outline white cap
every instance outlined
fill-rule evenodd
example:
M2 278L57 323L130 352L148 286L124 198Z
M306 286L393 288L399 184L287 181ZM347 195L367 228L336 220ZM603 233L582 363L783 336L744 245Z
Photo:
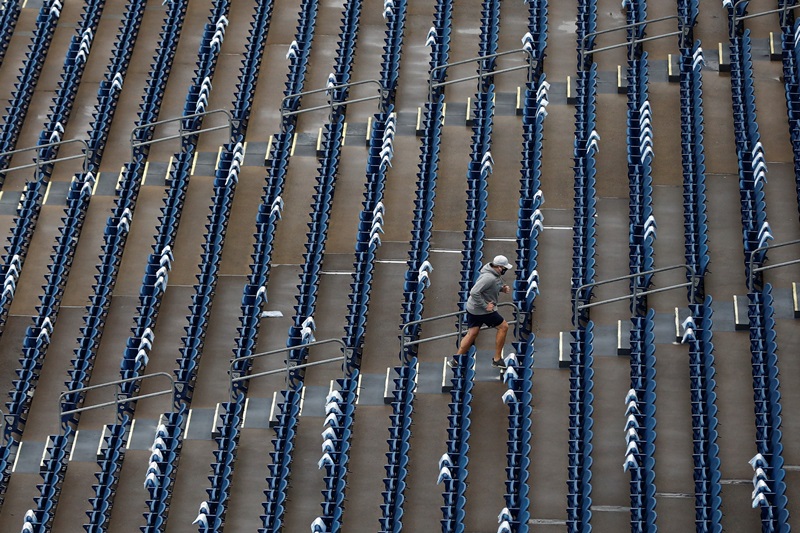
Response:
M510 269L511 265L506 257L502 255L498 255L494 257L490 265L502 267L506 269Z

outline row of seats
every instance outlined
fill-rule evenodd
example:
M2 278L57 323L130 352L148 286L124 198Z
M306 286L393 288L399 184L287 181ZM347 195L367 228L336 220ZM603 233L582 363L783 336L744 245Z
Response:
M259 529L259 533L277 531L281 530L284 515L288 484L289 484L288 474L291 464L292 452L298 419L302 391L288 388L281 392L282 400L278 405L277 415L276 438L272 440L274 450L270 452L271 462L268 466L270 474L267 478L266 502L263 504L264 510L262 517L263 527Z
M754 479L753 507L760 507L762 531L781 533L790 531L788 504L786 488L782 438L781 398L775 325L774 299L772 295L772 286L768 282L761 291L751 291L748 295L748 311L755 411L756 437L756 450L762 461L753 465L757 477L769 486L764 490ZM763 469L763 476L759 476L758 468Z
M4 3L0 15L0 66L2 64L10 43L15 28L22 10L20 0L12 0Z
M336 380L337 387L327 396L325 410L326 415L325 426L322 435L321 458L317 466L325 470L322 508L322 512L313 523L324 527L321 531L341 531L347 481L347 475L359 377L359 369L354 369L346 378Z
M428 33L427 42L431 49L429 65L429 73L434 82L443 82L446 78L446 68L440 68L448 64L452 31L453 31L452 18L452 10L453 6L451 2L437 0L434 10L434 21ZM434 89L433 94L441 92Z
M786 18L781 28L782 48L782 61L789 130L794 162L795 175L800 176L800 129L797 124L800 119L800 33L800 20L796 20L793 9L786 12ZM798 206L800 210L800 183L796 180L795 185L798 201Z
M159 531L164 531L166 523L170 498L177 467L177 459L180 451L182 434L188 409L183 406L179 411L164 414L156 430L144 483L149 497L146 502L147 511L144 515L147 521L146 526L140 528L142 532Z
M196 77L201 83L194 83L189 89L184 105L184 116L189 116L206 112L208 107L211 88L211 81L216 65L216 59L221 49L228 23L227 15L229 11L229 2L216 2L208 22L204 26L201 38L201 43L198 55ZM185 129L194 129L202 120L202 116L184 119L183 123Z
M479 38L479 51L478 56L483 57L489 56L495 54L498 50L500 26L499 22L500 14L500 4L484 0L481 4L481 30ZM480 65L479 70L486 72L491 72L495 70L497 57L488 58L480 60ZM490 85L494 83L494 76L490 75L483 78L479 79L479 92L482 93L488 91Z
M4 432L6 443L10 444L10 439L20 437L25 424L32 394L38 378L38 372L41 367L40 347L49 343L49 334L53 332L49 318L44 333L38 332L43 324L40 320L35 326L31 326L27 329L18 371L19 379L13 381L10 393L11 401L6 404L11 420L6 426ZM8 250L18 252L8 256L12 259L9 263L14 270L10 274L17 277L19 269L13 268L18 265L21 270L22 258L27 252L32 237L26 222L37 220L46 187L46 180L29 181L27 190L23 193L15 220L15 226L9 239ZM43 169L40 175L49 174L53 169ZM14 298L12 293L8 298Z
M767 219L764 186L766 179L767 168L757 123L750 32L746 29L742 35L734 35L731 39L731 81L734 115L734 131L737 155L739 162L739 182L743 231L745 270L745 277L751 277L750 265L759 266L766 260L767 251L763 249L773 237ZM755 287L761 287L763 276L759 273L753 273L752 277Z
M344 9L340 25L340 33L338 34L337 53L334 59L334 65L332 73L336 85L345 85L350 83L355 54L362 7L362 1L350 0L343 5ZM348 86L337 89L332 89L329 96L333 101L342 102L347 100L349 92Z
M444 116L444 96L442 87L433 87L430 92L430 100L426 102L422 111L422 132L419 171L417 175L408 265L404 278L401 324L406 324L421 320L426 289L430 284L428 273L430 267L433 213ZM417 345L405 346L400 356L400 366L394 368L389 435L389 450L385 467L383 502L381 506L380 533L392 533L402 528L408 469L412 419L418 368ZM431 48L430 72L437 83L445 79L445 69L438 68L448 63L452 30L453 0L436 0L433 23L428 35L428 42ZM404 327L401 335L408 341L417 340L421 332L420 324Z
M233 376L240 376L248 373L252 365L251 359L240 360L253 354L258 336L262 311L267 302L267 284L269 277L275 229L283 207L282 195L295 133L296 115L283 118L280 132L273 137L267 169L266 184L256 218L255 244L249 279L243 290L239 333L234 351ZM238 443L241 422L244 411L248 381L233 382L232 401L221 404L221 419L217 425L216 448L205 505L210 530L215 531L223 524L232 478L233 461ZM288 56L289 68L284 97L301 91L304 86L318 6L318 1L305 1L301 4L295 40L289 48L294 52ZM252 66L243 70L249 79L240 82L234 115L242 126L246 126L245 107L250 97L242 96L253 91L259 75L261 60L254 54L261 53L271 19L273 2L266 2L256 8L245 65ZM287 389L281 393L283 401L277 406L277 435L273 443L293 433L301 395ZM271 480L267 478L270 508L264 508L268 516L283 504L286 485ZM274 474L280 473L282 464L288 467L291 456L285 456L286 448L276 446L273 456Z
M5 153L14 150L28 112L33 95L41 75L45 60L51 44L60 15L62 5L60 0L48 0L42 3L37 16L35 30L28 48L28 52L7 108L7 113L3 118L4 122L0 131L0 153ZM1 171L8 168L13 156L5 155L0 157L0 187L4 181L5 173ZM101 12L106 0L101 0L93 3L100 6L98 11Z
M718 424L716 400L716 386L712 334L712 299L708 295L701 304L689 303L690 316L684 323L684 342L689 348L689 360L694 466L693 475L695 486L695 521L698 531L704 533L721 533L721 476L718 440Z
M401 53L407 12L407 0L393 1L393 7L387 19L387 29L385 36L383 50L381 57L381 66L380 83L385 95L386 102L394 102L399 78Z
M266 0L257 4L251 23L244 62L242 68L243 75L242 79L243 85L238 86L233 105L233 138L243 138L248 126L255 95L257 81L260 70L261 59L266 48L266 39L272 18L274 0Z
M287 56L290 70L285 86L283 106L290 111L298 111L301 100L299 96L289 97L303 92L308 65L310 48L316 25L318 6L318 2L306 0L300 3L300 15L294 40L289 47L290 52Z
M578 72L576 87L577 100L576 109L576 136L574 142L574 164L575 180L574 184L575 200L573 218L573 261L571 283L572 298L585 302L589 301L592 293L591 288L581 290L581 287L594 282L595 272L596 224L596 167L595 154L598 149L599 134L596 129L596 110L597 70L596 64L592 64L588 70ZM586 312L578 315L579 323L587 319Z
M591 53L582 54L594 48L595 33L597 29L597 4L595 0L580 0L578 4L577 28L578 72L576 79L576 93L577 97L575 118L574 165L573 261L571 284L571 296L574 302L588 302L592 293L591 289L581 291L582 286L594 282L595 270L596 163L595 154L598 149L599 136L596 128L597 66L593 61ZM578 316L573 318L575 330L571 332L573 339L570 343L570 379L567 514L567 530L573 533L591 530L591 477L593 425L593 325L586 312L579 312Z
M288 334L287 347L294 347L289 357L292 363L301 364L306 362L308 351L303 345L314 340L313 334L314 324L313 316L316 309L316 302L327 234L329 227L334 190L335 174L341 154L342 143L344 132L344 115L334 112L333 121L325 125L322 144L325 154L321 160L312 208L311 221L308 225L305 259L297 288L295 315ZM304 377L303 368L289 371L289 385L295 388L301 387Z
M640 275L655 268L653 243L656 237L656 223L653 213L653 184L652 171L653 151L652 112L649 100L649 68L647 54L636 41L645 35L647 12L646 0L631 0L627 2L626 21L630 25L627 31L628 52L627 71L627 95L628 103L626 136L629 188L629 274L640 276L629 279L631 294L647 291L652 286L652 274ZM653 330L654 311L648 308L646 297L637 296L631 300L630 361L631 386L626 398L625 450L624 469L630 473L630 517L631 531L652 531L656 529L655 440L655 336Z
M100 448L98 463L100 470L94 474L99 482L92 485L93 496L88 500L92 508L86 513L89 518L89 522L83 526L87 533L100 533L107 530L111 512L111 507L119 478L127 442L127 430L131 420L125 417L118 423L105 426L104 433Z
M48 439L40 470L43 483L37 484L36 488L39 492L37 499L38 504L36 510L32 509L28 510L24 518L24 523L31 524L29 531L44 530L50 529L55 513L58 494L60 485L56 480L65 476L70 441L74 438L73 429L69 428L64 434L53 436Z
M393 154L393 140L396 130L396 115L391 104L387 112L374 115L372 122L374 126L370 136L366 169L367 180L362 211L359 216L359 224L356 239L353 281L346 321L344 342L352 351L346 364L346 371L348 375L355 369L360 368L373 274L377 250L381 243L380 235L383 231L384 214L385 210L383 202L386 176Z
M681 48L680 68L681 138L682 153L685 250L684 255L686 264L695 275L694 280L687 270L687 281L695 283L695 287L687 289L687 295L690 299L693 292L695 297L689 304L702 303L705 294L703 281L710 261L708 241L708 219L706 205L705 160L703 142L702 76L701 72L703 61L702 50L698 42Z
M679 42L680 94L685 252L684 256L688 268L686 280L695 284L686 290L690 315L683 323L684 335L682 342L688 344L693 442L693 471L695 502L695 522L697 531L703 533L722 533L720 469L715 373L712 334L712 298L705 295L704 280L710 259L709 255L703 134L702 68L704 63L703 53L699 42L693 42L693 29L699 9L698 0L683 0L677 5L683 26L690 29L687 38Z
M446 450L439 462L438 484L443 482L442 529L443 533L465 532L467 472L469 446L471 405L475 375L475 356L473 348L469 354L453 356L458 365L454 370L452 379L451 400L448 404L449 409L446 446Z
M652 113L648 96L649 79L647 54L642 52L641 56L628 61L627 155L628 159L629 199L629 273L633 275L653 270L655 265L654 246L656 235L656 224L653 207L653 179L652 174L653 148ZM652 286L652 274L644 274L630 280L630 290L641 293ZM642 316L646 313L647 303L646 298L638 297L630 303L635 316ZM634 2L637 6L642 3Z
M625 399L626 408L624 469L630 473L631 531L656 531L655 441L656 437L655 401L656 401L654 312L651 308L645 316L632 316L631 321L630 344L630 365L631 387Z
M99 82L98 97L93 114L94 121L87 140L89 146L88 161L88 170L97 172L105 149L112 122L127 73L144 14L145 3L139 0L126 3L123 20L117 34L112 56L107 68L103 79Z
M573 339L570 343L570 367L569 423L568 454L567 530L576 533L591 530L592 502L591 494L592 490L591 478L593 426L593 391L594 385L593 354L594 324L591 320L585 326L579 327L571 332Z
M491 137L493 126L495 89L494 85L490 85L486 91L475 94L473 122L472 149L468 166L466 180L467 195L466 228L464 235L461 266L461 276L459 284L459 300L461 308L465 305L471 288L479 273L482 266L482 249L485 238L486 212L488 205L488 178L492 171L494 163L491 152Z

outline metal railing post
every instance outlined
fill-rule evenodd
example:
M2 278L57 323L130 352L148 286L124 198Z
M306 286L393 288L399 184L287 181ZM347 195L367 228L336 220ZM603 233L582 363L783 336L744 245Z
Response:
M288 373L292 370L298 368L303 368L325 364L332 362L345 360L351 350L344 341L338 338L331 338L299 345L281 348L232 359L229 364L228 374L229 378L229 400L233 402L233 384L259 377L286 372L286 377L288 380ZM337 343L341 345L343 356L322 361L290 366L288 356L286 359L287 364L285 368L252 374L241 375L241 371L234 370L233 366L240 362L291 351L297 349L313 347L330 343Z
M175 399L177 395L177 390L175 381L172 375L165 372L155 372L157 373L147 374L130 378L122 379L67 391L63 391L59 396L58 400L59 422L64 430L63 417L69 415L110 406L128 403L143 399L161 396L171 393ZM77 394L114 385L119 385L125 383L142 380L156 377L165 377L169 380L171 385L170 389L147 394L128 397L120 399L119 394L119 388L115 389L114 394L114 401L100 403L86 407L81 407L68 410L63 410L63 399L69 395ZM175 412L175 402L173 400L171 410ZM77 400L73 403L78 404Z

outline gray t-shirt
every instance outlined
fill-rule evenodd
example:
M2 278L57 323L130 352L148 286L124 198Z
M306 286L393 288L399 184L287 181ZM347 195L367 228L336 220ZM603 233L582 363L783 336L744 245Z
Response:
M478 315L488 314L493 311L487 310L486 306L490 303L497 304L500 292L504 284L503 279L489 263L482 267L478 278L470 291L466 306L466 310L471 314Z

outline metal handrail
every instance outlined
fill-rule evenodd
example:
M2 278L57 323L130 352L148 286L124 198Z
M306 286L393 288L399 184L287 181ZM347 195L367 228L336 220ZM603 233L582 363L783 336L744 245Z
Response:
M319 89L315 89L292 94L286 96L282 99L280 108L282 124L283 118L323 109L329 109L329 118L332 117L333 110L338 107L356 103L380 99L379 106L381 112L385 111L386 100L388 97L388 91L378 79L368 79L344 84L334 85ZM379 94L375 96L359 98L354 100L336 101L332 99L332 92L336 90L346 88L368 84L377 84L379 88ZM305 109L291 110L286 105L288 100L312 94L317 94L322 92L328 93L329 99L329 103L326 105L317 106Z
M627 275L586 284L579 286L573 299L573 324L577 326L578 320L578 311L604 304L631 299L683 287L691 287L690 299L694 302L695 291L697 284L698 275L691 266L684 264L680 264ZM637 278L648 275L668 271L675 270L681 268L685 269L690 273L691 281L651 290L641 292L637 292L635 283L631 294L626 295L592 303L588 302L582 305L578 305L578 299L583 300L580 296L585 289L614 282Z
M233 118L226 109L215 109L208 111L166 119L136 126L131 130L130 139L132 158L135 149L139 147L190 136L202 133L221 130L227 128L229 131L229 139L233 139L234 133L234 124L241 121ZM178 135L171 135L159 138L143 141L137 141L135 134L138 131L173 122L181 122ZM188 130L183 128L183 120L207 116L213 114L222 114L226 116L228 120L228 126L216 126L194 130Z
M117 380L63 392L58 397L59 422L62 422L64 416L114 405L118 405L135 401L142 399L160 396L171 393L175 395L177 392L175 381L171 374L164 372L156 372L135 377ZM65 411L62 408L62 402L65 397L72 394L79 393L115 385L141 380L160 376L168 377L171 385L171 389L119 399L119 388L115 392L115 400L98 404L73 409ZM175 401L172 404L172 412L175 412Z
M671 36L680 35L679 46L684 48L685 40L688 36L689 27L682 24L684 22L679 15L671 15L654 19L637 22L614 27L589 33L583 36L580 41L580 46L579 53L581 54L580 71L584 71L583 60L587 54L591 54L598 53L626 46L630 46ZM664 21L676 18L679 22L677 31L632 40L596 49L586 50L586 40L592 37L599 35L632 28L648 24Z
M444 86L471 80L476 79L482 79L486 76L500 74L528 68L528 77L530 78L533 71L538 65L538 60L534 58L532 49L520 48L482 56L475 57L441 65L432 68L429 75L428 84L429 85L428 98L429 103L433 100L433 89ZM453 66L471 63L476 61L479 62L479 74L453 80L438 82L433 82L435 72ZM494 71L484 71L483 64L484 59L485 60L521 52L525 53L529 60L527 65L522 65Z
M464 311L459 311L417 320L401 324L401 333L400 337L401 349L401 354L405 349L405 347L419 344L436 340L458 336L457 345L463 333L463 323ZM411 326L453 316L458 316L458 330L455 332L409 341L406 340L409 336L405 329ZM496 307L512 306L516 315L520 313L518 306L512 302L497 303ZM506 322L510 325L514 325L519 322L515 319L511 321ZM486 326L481 329L491 329Z
M249 380L254 378L286 372L288 378L288 372L297 368L303 368L311 366L316 366L346 359L350 349L340 338L332 338L319 341L314 341L309 343L262 352L238 358L232 359L229 364L228 374L229 378L229 400L233 402L233 383ZM344 356L316 362L306 363L298 365L290 365L288 357L286 367L279 369L252 374L241 375L241 371L235 371L233 366L239 362L246 361L270 355L287 352L297 349L307 348L329 343L337 343L341 345Z
M84 154L80 155L68 156L40 161L38 155L34 159L34 163L4 169L0 169L0 173L8 173L13 171L36 167L38 170L42 165L78 159L84 159L82 169L85 173L88 169L88 163L89 155L91 151L87 141L82 139L67 139L67 140L27 147L0 153L0 158L30 151L37 150L74 143L78 143L84 145Z
M796 4L791 6L785 4L779 8L737 17L736 14L736 7L743 2L748 0L737 0L731 9L731 27L729 36L732 37L738 21L759 17L776 13L781 13L780 22L781 26L784 26L786 21L786 17L789 10L800 8L800 4Z
M754 272L760 272L794 264L800 263L800 259L788 261L771 265L763 265L753 268L755 254L760 251L765 251L769 249L778 248L798 244L800 244L800 239L770 245L768 244L756 248L750 255L748 262L748 274L747 287L749 291L753 291L753 276Z
M580 50L584 51L586 47L586 40L591 37L631 28L651 23L659 22L671 19L677 19L682 22L682 20L679 15L671 15L657 18L613 27L588 33L589 34L584 35L580 42Z

